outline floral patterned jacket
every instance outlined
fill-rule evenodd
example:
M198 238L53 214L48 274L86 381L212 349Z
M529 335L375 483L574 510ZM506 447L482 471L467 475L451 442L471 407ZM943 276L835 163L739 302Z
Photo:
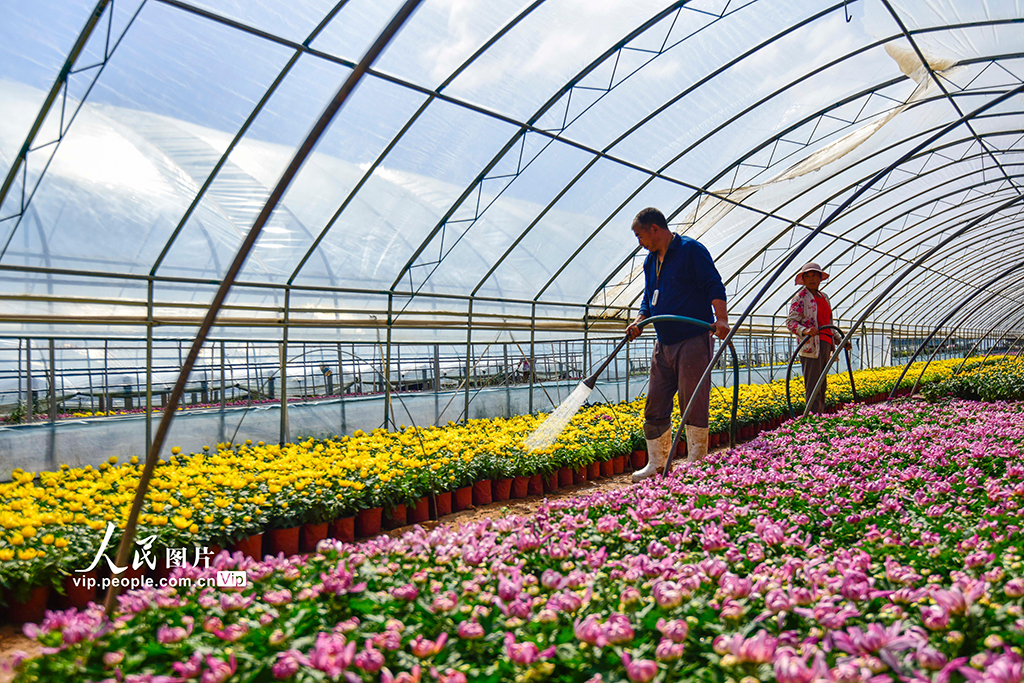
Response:
M802 287L791 301L789 313L786 319L786 327L802 341L807 330L817 326L817 306L814 295L806 287ZM820 348L819 339L816 335L810 339L803 347L800 352L800 357L818 358ZM831 306L831 301L823 291L819 290L819 292Z

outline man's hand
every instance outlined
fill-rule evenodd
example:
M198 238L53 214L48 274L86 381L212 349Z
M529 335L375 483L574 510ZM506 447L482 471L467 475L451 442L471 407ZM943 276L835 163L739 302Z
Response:
M626 328L626 333L630 341L634 340L642 334L643 329L638 325L647 317L638 316L635 321Z
M712 325L711 330L711 334L717 336L720 340L724 340L730 332L730 328L729 325L721 320L716 320Z

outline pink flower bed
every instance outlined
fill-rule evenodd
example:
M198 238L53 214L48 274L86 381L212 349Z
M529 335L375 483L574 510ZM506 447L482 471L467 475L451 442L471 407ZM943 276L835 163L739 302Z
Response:
M121 610L111 623L98 608L49 614L43 624L25 629L45 647L45 656L18 664L18 680L202 681L534 681L779 681L783 683L921 681L1017 682L1022 679L1024 577L1021 571L1020 502L1024 494L1024 405L957 402L940 405L905 403L852 407L836 415L785 426L699 465L679 464L672 475L626 489L544 505L532 518L510 517L452 528L443 526L353 545L325 541L313 556L254 560L222 552L209 569L177 568L171 576L194 579L227 569L246 571L249 585L239 590L182 587L133 592L120 598Z

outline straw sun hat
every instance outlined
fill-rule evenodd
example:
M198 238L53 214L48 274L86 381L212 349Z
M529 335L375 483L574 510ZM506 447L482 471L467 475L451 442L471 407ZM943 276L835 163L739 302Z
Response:
M803 275L808 272L817 272L821 273L822 282L829 277L828 273L824 272L822 268L815 262L807 262L802 268L795 278L795 285L801 286L804 285L803 279Z

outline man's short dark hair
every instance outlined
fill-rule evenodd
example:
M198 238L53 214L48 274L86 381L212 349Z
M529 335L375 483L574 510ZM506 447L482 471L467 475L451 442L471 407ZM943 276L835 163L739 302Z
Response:
M634 219L634 224L638 224L644 226L657 225L664 229L668 229L666 218L662 212L656 208L652 207L648 207L641 210Z

